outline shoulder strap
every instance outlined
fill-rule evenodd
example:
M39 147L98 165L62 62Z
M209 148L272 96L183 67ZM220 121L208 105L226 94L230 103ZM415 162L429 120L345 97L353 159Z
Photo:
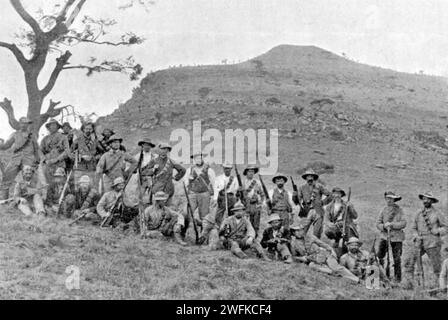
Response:
M112 171L119 163L122 160L123 154L120 154L120 156L118 158L109 169L105 170L104 172L106 175Z

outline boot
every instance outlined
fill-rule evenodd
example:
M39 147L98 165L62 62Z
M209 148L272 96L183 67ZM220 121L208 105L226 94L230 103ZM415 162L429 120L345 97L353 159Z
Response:
M182 246L186 246L187 244L182 238L180 233L179 232L175 232L174 234L174 238L175 242Z
M287 256L285 256L284 259L284 263L289 264L291 264L293 261L291 256L289 255Z
M234 251L233 252L238 258L242 259L246 259L248 258L246 254L240 249Z

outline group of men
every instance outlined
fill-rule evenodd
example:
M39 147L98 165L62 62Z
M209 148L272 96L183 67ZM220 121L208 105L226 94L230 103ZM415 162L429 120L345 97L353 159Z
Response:
M54 215L74 219L72 223L84 219L98 224L134 230L148 238L171 237L180 245L186 246L186 232L192 223L196 234L196 243L213 249L226 248L239 258L247 258L249 248L266 261L277 259L286 263L301 262L325 273L338 275L357 283L368 276L370 266L377 266L383 282L390 278L390 251L393 259L394 281L398 283L402 280L401 258L405 236L406 218L398 203L402 198L389 190L384 195L386 206L379 214L376 226L380 234L379 250L362 251L357 222L358 214L345 191L337 186L330 191L319 182L319 175L311 169L303 173L304 185L297 187L291 177L293 192L286 191L287 176L277 173L272 180L275 187L268 191L256 166L246 166L241 178L236 165L222 164L223 173L217 176L201 153L192 155L193 166L185 168L170 158L171 145L167 143L154 144L149 137L138 142L140 152L132 157L122 144L124 140L109 129L104 129L101 140L97 137L95 123L83 123L80 136L74 136L68 123L61 124L52 119L45 125L49 132L39 145L30 128L32 123L28 118L20 118L20 128L5 142L0 144L0 150L12 149L12 156L2 175L0 195L4 203L11 201L26 215ZM413 250L404 265L411 283L415 283L414 270L417 264L417 277L422 277L421 256L427 254L440 284L446 286L448 262L442 263L442 237L448 233L448 226L442 213L433 206L439 200L429 193L419 194L423 205L412 221ZM138 181L138 205L129 205L124 200L124 193L132 177ZM175 192L175 181L182 182L186 205L179 209L172 203ZM260 230L262 212L267 212L268 228ZM39 175L36 168L43 168L43 174ZM329 241L321 240L323 233Z

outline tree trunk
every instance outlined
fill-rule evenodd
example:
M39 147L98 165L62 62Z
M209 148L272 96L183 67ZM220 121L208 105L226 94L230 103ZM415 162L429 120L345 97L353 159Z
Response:
M25 75L26 87L28 98L28 108L27 117L33 121L33 131L38 137L39 130L43 124L41 121L41 111L43 102L43 98L38 86L37 80L38 76L35 71L31 69L30 71L25 71Z

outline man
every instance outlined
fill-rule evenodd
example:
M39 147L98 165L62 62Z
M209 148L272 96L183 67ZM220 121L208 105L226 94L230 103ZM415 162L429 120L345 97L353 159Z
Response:
M22 171L22 175L18 177L18 180L15 186L14 191L14 200L20 211L27 216L34 214L33 209L39 215L45 216L46 214L43 201L42 192L44 188L40 182L35 172L33 167L28 165L24 165Z
M36 137L33 133L31 127L32 121L27 118L23 117L19 119L19 130L15 131L7 140L6 142L0 142L0 150L7 150L11 148L12 152L11 157L4 169L2 176L0 191L0 200L7 200L9 197L11 188L14 184L17 176L21 169L25 166L30 166L37 167L40 161L39 152L39 148Z
M254 249L259 257L266 261L272 261L267 256L260 244L260 243L255 240L255 232L250 222L245 215L245 206L238 202L231 210L234 214L224 220L219 232L219 236L221 237L224 246L228 249L230 249L233 254L239 258L246 259L247 255L242 250Z
M152 188L151 193L154 194L160 191L162 191L168 195L168 198L165 204L169 207L172 203L172 198L175 191L173 180L180 181L184 176L186 171L184 167L172 160L169 156L169 152L171 152L172 148L168 143L160 143L158 147L160 151L159 156L152 159L147 165L142 168L142 176L146 177L146 179L152 179ZM173 179L173 170L177 170L177 172Z
M244 195L246 202L246 211L249 217L251 223L254 228L256 235L258 235L260 224L262 205L265 197L262 188L261 183L255 179L255 175L259 172L259 168L255 166L249 166L243 170L243 175L246 177L243 179Z
M58 131L62 127L55 119L51 119L45 126L49 132L49 134L43 138L40 148L42 153L45 157L44 161L45 167L45 174L48 183L51 183L55 170L60 167L65 169L66 165L65 160L70 154L70 150L67 137Z
M276 186L275 188L270 190L268 194L270 199L267 199L267 203L271 208L271 214L275 213L279 215L282 220L282 226L288 230L293 221L293 217L291 215L293 207L292 194L285 189L284 187L288 179L284 174L278 174L273 177L272 181Z
M352 237L359 237L355 221L358 217L358 214L352 204L344 202L343 198L346 195L343 189L336 187L332 190L332 202L325 207L325 234L327 238L334 241L334 248L338 248L337 253L338 257L347 252L346 241ZM315 210L310 216L314 223L320 219L320 215ZM344 221L345 223L345 236L343 240L344 228ZM341 239L343 242L341 248L340 244Z
M294 257L297 257L296 260L303 263L308 263L313 269L330 274L334 274L341 276L354 282L359 283L360 279L347 269L344 267L338 264L336 254L332 247L321 240L314 235L308 233L308 223L307 218L303 218L301 221L291 226L292 237L291 244L291 252Z
M133 172L137 164L137 160L127 153L123 152L120 148L123 140L121 137L116 136L112 136L108 141L110 146L110 150L101 156L96 168L96 182L99 182L104 175L103 183L104 187L103 191L107 192L111 190L111 185L114 180L119 177L126 177L127 175L125 170L126 166L126 162L130 163L131 168L128 172Z
M213 195L214 191L212 186L215 184L215 173L213 169L211 169L209 165L204 162L202 153L191 156L194 162L194 166L187 169L185 175L184 181L188 191L193 213L198 209L199 217L198 224L202 226L202 221L209 212L210 203L210 199ZM186 208L184 212L187 212Z
M184 227L185 229L185 217L180 213L173 210L166 205L167 200L169 199L169 195L162 191L159 191L154 194L154 204L146 208L143 215L146 229L145 237L154 238L161 234L167 237L173 237L176 242L185 247L187 244L182 238L181 234Z
M441 271L441 258L442 236L446 235L448 226L442 213L437 209L433 207L433 204L438 203L438 199L436 198L428 192L419 195L419 199L422 200L424 208L418 212L412 222L411 229L413 242L414 246L409 258L405 264L406 272L408 276L406 287L412 287L412 281L414 278L414 272L415 264L420 257L426 253L430 259L435 277L438 279Z
M92 181L89 176L85 175L80 178L78 182L79 187L75 189L72 193L68 194L65 199L63 209L63 215L67 218L78 218L84 215L83 219L88 220L95 222L99 222L99 216L96 212L96 207L100 199L100 195L96 189L92 187Z
M299 189L297 197L297 204L299 204L301 208L300 217L306 217L311 209L314 209L317 214L317 219L313 223L313 234L320 239L323 231L324 210L323 206L327 204L332 200L330 192L327 189L317 182L320 176L311 169L308 169L302 176L303 179L306 180L306 184L302 185ZM322 196L326 196L325 200Z
M366 269L369 263L369 256L370 256L369 252L360 249L363 243L356 237L352 237L348 239L347 244L348 252L343 255L340 259L340 265L346 268L360 279L365 279L366 273Z
M102 133L102 139L99 140L100 145L103 153L105 153L109 151L111 147L110 142L110 138L115 135L115 132L112 130L108 128L105 128ZM124 152L126 152L126 148L122 145L121 144L119 149Z
M439 279L439 288L442 290L446 291L448 288L448 259L445 259L445 260L442 265L441 271ZM445 252L448 253L448 246L446 249L445 247Z
M386 203L386 207L379 214L376 225L381 234L381 239L379 245L377 256L382 267L384 267L384 259L388 250L392 249L392 252L394 264L394 274L395 282L400 283L402 278L401 261L401 257L403 250L403 242L405 238L404 230L407 223L404 216L403 210L398 206L397 202L401 200L401 197L390 191L386 191L384 195ZM389 242L391 247L389 249Z
M272 214L267 221L270 226L264 230L261 242L262 247L268 249L268 253L273 256L278 255L282 261L288 264L293 262L291 254L288 246L290 239L290 231L282 226L282 220L278 214Z
M113 190L107 192L103 195L98 203L96 208L99 215L103 220L103 222L105 218L112 217L110 224L115 227L119 225L123 225L123 230L138 214L138 209L128 207L124 206L123 201L123 197L125 182L122 177L116 177L111 186Z
M81 129L82 135L77 138L73 143L72 148L72 153L74 156L75 170L74 178L75 182L78 181L81 176L85 175L89 176L92 181L95 177L95 172L98 162L101 157L102 153L102 149L96 136L95 132L96 128L94 123L90 122L82 123Z
M74 139L74 135L72 130L73 130L69 122L64 122L62 125L62 133L67 139L70 150L72 150L72 147ZM72 157L71 153L70 156L65 158L66 167L66 171L69 172L73 169L74 162L72 158Z
M46 204L48 208L47 212L55 215L64 208L59 208L59 201L66 182L66 173L64 168L57 168L54 174L53 180L50 185L48 191L47 190ZM73 192L72 191L69 183L64 193L64 197Z
M235 204L237 201L237 192L239 188L238 181L231 173L233 168L232 164L227 163L222 165L224 173L215 178L213 201L217 203L217 210L215 220L218 225L221 224L226 215L231 215L230 210Z

